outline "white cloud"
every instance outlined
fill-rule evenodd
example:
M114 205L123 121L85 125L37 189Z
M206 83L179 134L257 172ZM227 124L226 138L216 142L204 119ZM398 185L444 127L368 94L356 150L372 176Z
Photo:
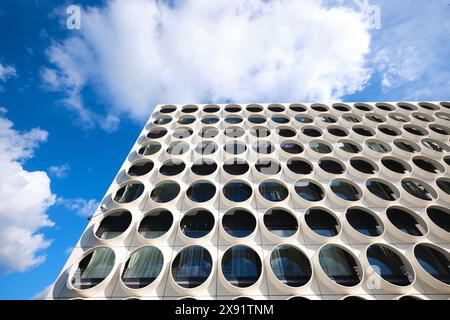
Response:
M38 265L45 261L45 257L41 252L51 244L51 240L45 239L43 234L38 231L44 227L50 227L54 225L46 213L47 209L54 203L55 198L50 189L50 180L46 172L25 170L22 165L28 159L32 157L36 148L47 139L48 133L40 129L33 129L27 132L19 132L13 129L13 123L0 114L0 204L0 261L0 273L5 273L17 271L21 272Z
M67 176L69 169L70 171L70 166L67 164L62 164L64 165L54 166L50 166L48 169L49 174L50 174L58 178L63 178Z
M381 83L389 100L436 100L448 98L448 94L450 86L450 71L448 60L450 53L450 41L449 37L450 21L448 17L448 1L443 0L431 1L424 3L409 0L400 2L387 0L378 1L382 11L382 28L380 32L374 33L373 42L373 68L380 73Z
M0 65L0 81L5 81L9 78L16 76L16 70L13 66L3 65L1 62Z
M82 216L87 217L93 214L96 210L99 204L99 202L95 199L91 199L89 200L81 198L74 198L70 199L58 198L57 201L58 204L63 206L72 211L73 211Z
M147 0L111 1L103 8L89 8L82 13L82 32L61 42L53 44L47 54L52 65L42 71L42 78L49 89L63 91L67 94L66 105L75 111L88 125L101 124L105 117L116 128L121 114L143 121L156 103L173 102L225 101L230 100L247 101L332 100L361 89L371 75L365 65L365 56L369 51L370 35L360 13L344 7L328 8L321 6L321 2L312 0L296 1L273 1L251 0L236 1L218 0L214 1L196 0L177 2L175 7L170 8L161 1ZM107 104L104 117L94 112L81 100L81 92L89 85Z

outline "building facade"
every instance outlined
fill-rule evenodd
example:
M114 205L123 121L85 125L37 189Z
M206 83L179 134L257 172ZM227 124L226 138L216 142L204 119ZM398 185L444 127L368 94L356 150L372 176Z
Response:
M450 299L450 153L450 102L391 102L381 103L179 105L158 105L131 150L56 281L47 299L235 299L240 298L263 299Z

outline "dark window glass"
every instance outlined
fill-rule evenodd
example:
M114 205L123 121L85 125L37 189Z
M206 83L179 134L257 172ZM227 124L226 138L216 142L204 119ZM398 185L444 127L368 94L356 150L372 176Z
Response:
M361 127L353 127L352 129L354 132L363 136L372 136L375 134L369 129L368 129Z
M322 116L318 117L320 118L322 122L327 123L336 123L337 121L334 117L330 116Z
M340 285L348 287L356 286L361 282L360 269L356 261L350 253L342 248L331 244L323 246L319 253L319 262L322 269L328 277Z
M151 161L141 161L132 165L128 170L128 175L133 176L140 176L144 175L148 173L153 169L154 165L155 164Z
M212 213L206 210L193 210L186 213L183 217L180 223L180 228L183 234L190 238L201 238L205 236L210 233L214 226L215 221Z
M271 120L276 123L283 124L288 123L290 120L287 118L283 116L273 116L272 115Z
M292 111L297 112L304 112L308 109L305 106L301 105L297 105L299 104L295 105L292 105L289 107Z
M382 123L385 122L385 119L382 117L378 115L372 114L368 114L367 116L366 114L366 118L370 120L378 123Z
M219 111L220 109L219 107L213 106L205 106L203 110L204 112L209 113L214 113Z
M231 182L226 184L223 188L223 192L226 198L231 201L236 202L241 202L245 201L251 197L252 193L252 189L248 184L241 182Z
M294 142L282 142L280 145L281 149L286 152L292 154L299 154L303 152L303 147L300 145Z
M151 139L155 139L160 138L166 135L167 134L167 130L163 128L159 128L161 129L152 129L147 135L147 137Z
M386 183L380 181L374 180L367 180L366 185L367 189L373 194L382 199L388 201L394 201L398 199L399 197L397 190L390 186Z
M399 161L394 160L394 159L385 158L381 160L381 161L384 166L390 170L397 173L404 174L410 172L410 169L408 168L403 164Z
M324 143L320 142L310 142L309 145L312 150L318 153L324 154L333 152L332 151L332 147Z
M258 116L250 116L248 119L249 122L255 124L261 124L267 121L266 120L264 117Z
M354 123L358 123L362 121L357 117L353 115L342 115L342 118L347 121L350 122Z
M364 160L358 159L351 159L350 161L350 165L357 170L363 173L368 174L373 174L378 170L369 162Z
M433 120L433 118L425 114L420 113L417 113L413 114L413 117L421 121L428 122L434 121Z
M242 122L243 120L242 118L238 117L228 117L224 119L225 122L231 124L237 124Z
M387 216L390 222L397 228L403 232L412 236L423 236L427 231L426 227L416 220L414 216L408 212L400 208L394 207L386 209Z
M171 122L172 120L172 118L170 117L159 117L157 118L152 122L156 125L163 125Z
M335 136L342 137L346 136L348 135L346 131L342 129L335 127L331 127L333 128L328 128L328 132L333 135Z
M168 154L173 155L181 155L185 153L189 150L189 146L187 143L183 142L175 142L177 143L173 143L168 147L167 152Z
M344 298L341 300L357 301L363 301L367 299L357 296L348 296Z
M308 258L301 251L290 245L281 245L272 250L270 258L270 263L272 271L277 278L279 280L286 285L292 287L299 287L303 286L309 282L312 276L312 268Z
M277 202L282 201L286 199L288 195L288 191L286 187L280 183L272 181L265 181L267 182L262 182L259 186L259 191L262 196L266 199L270 201Z
M183 249L177 254L171 266L173 278L177 284L184 288L194 288L199 286L207 280L211 273L213 264L211 255L207 249L197 245L190 246Z
M243 238L248 236L253 233L256 227L256 219L254 215L250 212L246 210L240 209L232 209L225 213L222 219L222 225L225 231L231 236L237 238Z
M250 286L257 282L261 275L262 269L262 263L260 257L254 250L247 246L243 245L237 245L228 249L224 254L221 262L222 272L226 280L235 287L245 288Z
M311 300L305 297L298 296L294 296L288 299L289 300L299 300L304 301L308 301Z
M193 113L197 111L198 109L198 107L194 106L190 106L188 107L184 107L181 111L181 112L186 113Z
M169 160L163 164L160 168L159 172L164 175L167 176L172 176L180 174L185 169L186 165L182 161L174 160Z
M439 134L444 135L449 135L449 134L446 128L442 126L436 125L430 125L429 128L433 131Z
M268 108L270 111L275 112L277 113L282 112L285 110L283 106L275 105L270 105Z
M325 171L332 174L342 174L345 170L345 169L341 164L336 161L327 159L328 160L319 160L319 162L318 163L320 168Z
M291 159L287 161L287 165L288 169L297 174L307 175L308 174L312 173L313 169L312 165L311 165L307 162L303 160L293 160Z
M448 151L448 147L444 144L437 141L431 140L422 140L421 143L426 147L434 151L441 152Z
M142 194L144 190L144 185L141 183L130 183L120 188L116 193L113 200L119 203L128 203L133 201L139 198Z
M157 143L150 143L139 149L138 153L141 155L147 156L148 155L152 155L156 153L160 150L161 150L161 144Z
M422 158L413 158L413 163L420 168L425 171L435 174L441 173L443 170L443 168L439 168L431 161L433 160L426 160Z
M88 289L94 287L104 280L110 273L114 265L115 261L115 255L113 250L104 246L99 248L95 249L89 253L79 262L78 267L71 281L73 286L78 289Z
M231 142L226 144L225 144L224 148L225 152L232 154L240 154L246 151L247 149L246 145L242 143L238 142Z
M191 123L195 122L196 118L194 117L192 117L188 116L190 117L185 117L179 118L178 123L184 125L193 124Z
M225 106L225 111L229 112L230 113L236 113L241 111L241 107L237 106L227 106L226 108Z
M143 237L147 239L155 239L160 237L170 230L169 229L172 225L173 221L173 217L170 211L163 209L158 209L151 212L144 217L141 222L139 226L138 233Z
M319 130L311 128L302 128L302 133L310 137L318 137L322 135L322 134Z
M395 285L400 286L407 286L411 284L414 278L414 274L410 266L405 265L404 259L400 257L397 253L390 249L384 246L375 244L369 246L367 250L367 257L370 264L374 269L383 279Z
M296 135L296 131L286 128L279 128L281 129L276 129L276 133L282 137L294 137Z
M410 180L405 179L401 181L401 183L402 187L409 193L414 196L423 200L431 201L435 199L435 197L431 190L431 188L426 186L425 184L417 182Z
M434 206L433 207L429 207L427 210L427 214L430 219L439 227L444 230L450 233L450 214L446 209Z
M212 199L216 192L216 188L212 183L204 182L198 182L193 184L187 189L186 194L188 198L192 201L197 202L204 202L208 201Z
M296 115L295 118L295 120L301 123L312 123L313 121L313 119L311 117L302 115Z
M355 143L349 142L339 142L338 144L340 149L346 152L354 154L361 152L361 148L357 145Z
M268 175L274 175L280 172L281 171L281 167L279 163L274 160L264 159L259 159L255 164L255 168L256 168L258 172Z
M389 104L385 103L377 103L376 106L378 108L385 111L391 111L395 110L395 107Z
M442 178L438 178L440 179L437 179L436 183L439 188L447 194L450 194L450 181L449 183L448 179Z
M138 249L131 254L125 265L121 278L126 287L137 289L145 287L149 285L158 277L162 270L164 258L160 250L155 247L150 246L144 247Z
M325 195L323 188L321 187L317 184L309 181L301 180L296 182L295 183L294 188L297 194L304 199L308 201L319 201L323 199Z
M203 176L212 174L213 173L217 170L217 165L214 161L210 160L203 159L203 160L193 164L191 168L192 172L197 175Z
M231 175L240 175L244 174L249 170L249 166L248 163L243 160L237 159L232 159L223 164L223 168L225 172Z
M176 107L172 106L168 106L170 107L165 107L161 108L160 112L165 114L170 113L171 113L176 110Z
M417 127L409 125L410 126L403 126L404 130L410 133L415 135L422 136L426 135L427 133L426 131Z
M120 235L127 230L131 222L132 218L131 213L126 210L121 210L110 213L106 216L102 220L98 228L95 233L96 236L101 239L113 239Z
M263 111L263 108L259 106L255 105L249 105L251 106L247 106L246 110L250 112L259 112Z
M269 209L264 215L264 224L269 231L273 234L279 237L289 237L293 235L297 232L298 228L298 223L296 218L289 212L282 209Z
M394 145L401 149L401 150L412 153L417 152L416 148L412 145L404 141L400 141L396 140L395 142L394 140Z
M396 105L402 109L410 111L417 110L417 107L413 105L408 103L404 103L400 102L401 103L396 103L398 104Z
M305 220L309 228L319 235L325 237L333 237L339 234L340 230L340 226L335 217L326 211L321 209L309 209L305 214Z
M330 183L330 187L333 192L342 199L346 200L347 201L358 201L361 197L361 195L357 188L351 184L348 183L341 180L334 180Z
M353 106L359 110L364 111L372 111L373 109L370 105L362 103L357 103Z
M219 122L219 118L213 117L206 117L202 119L202 123L205 124L214 124L218 122Z
M387 135L392 136L397 136L401 134L398 130L390 127L383 126L379 126L378 129L378 130Z
M419 102L418 105L423 108L429 110L439 110L439 107L431 103L425 102Z
M156 186L152 191L150 197L152 200L158 203L165 203L171 201L177 197L180 191L180 186L175 182L165 182Z
M396 114L389 114L389 117L394 120L400 122L408 122L409 120L409 119L404 117L404 116Z
M450 121L450 115L446 113L437 113L435 114L438 118L448 121Z
M374 237L380 236L384 232L384 228L378 221L373 214L361 209L355 208L349 208L346 212L346 218L350 225L357 231L365 236Z
M317 104L313 104L312 106L311 104L311 108L316 111L323 112L324 112L328 111L328 107L324 105Z
M199 132L200 137L208 139L213 138L219 134L219 133L218 129L214 128L204 128Z
M332 107L337 110L343 112L347 112L351 110L351 109L348 105L337 103L335 105L334 103Z
M373 141L366 141L366 146L370 149L377 152L382 153L386 153L390 151L385 145L379 142Z
M450 286L450 264L449 255L442 252L436 249L432 246L427 244L418 244L414 249L414 254L417 260L423 269L429 274L436 279Z
M218 149L218 145L213 142L201 142L196 146L195 151L196 152L199 154L205 155L209 155L215 153Z

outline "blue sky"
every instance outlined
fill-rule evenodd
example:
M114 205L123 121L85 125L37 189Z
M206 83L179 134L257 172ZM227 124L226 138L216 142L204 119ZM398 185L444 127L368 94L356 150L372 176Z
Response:
M42 0L5 0L0 3L0 163L4 169L0 171L0 201L9 203L8 208L0 208L0 233L14 230L18 235L25 234L36 246L30 251L14 237L0 236L0 299L30 299L54 281L87 223L86 217L103 196L156 103L256 102L365 101L450 100L450 6L446 0L424 1L367 1L371 5L378 5L381 13L380 28L369 28L359 6L363 1L344 0L328 1L257 1L169 1L135 0L126 2L108 1L77 1L82 8L80 31L66 28L66 8L73 2ZM16 190L17 197L6 197L4 190ZM7 151L14 155L2 157Z

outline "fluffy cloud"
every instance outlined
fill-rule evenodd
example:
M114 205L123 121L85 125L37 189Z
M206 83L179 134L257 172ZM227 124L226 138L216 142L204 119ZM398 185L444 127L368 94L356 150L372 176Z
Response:
M0 81L6 81L8 78L13 77L16 75L16 70L13 66L3 65L1 62L0 64Z
M67 176L69 169L70 171L70 166L67 164L62 164L64 165L54 166L50 166L48 169L49 174L54 176L58 178L63 178Z
M38 171L31 172L23 169L23 163L31 157L38 146L47 139L48 133L40 129L33 129L27 132L19 132L13 129L13 123L7 119L0 112L0 203L3 203L0 207L0 273L5 273L17 271L21 272L38 265L45 261L45 256L40 253L52 243L38 231L44 227L50 227L54 225L46 213L47 209L54 203L55 198L50 189L50 179L46 173Z
M58 204L63 206L70 210L75 212L82 216L87 217L88 217L93 214L96 210L99 204L99 202L95 199L91 199L89 200L81 198L74 198L70 199L58 198L57 201Z
M274 1L252 0L235 1L219 0L214 1L200 0L176 1L172 7L161 1L147 0L111 1L103 8L87 8L82 15L82 29L75 35L54 45L47 51L51 66L42 70L42 78L48 89L66 92L65 105L75 111L87 126L106 123L105 129L115 129L122 114L141 121L147 117L156 103L172 102L235 101L265 101L314 100L327 101L360 90L370 77L365 58L369 51L370 35L360 13L345 7L325 7L318 1ZM93 112L82 102L82 91L88 86L105 100L106 110Z
M424 3L412 0L400 1L381 0L376 3L380 5L383 19L380 32L373 35L373 68L380 73L381 82L388 100L432 100L447 99L450 86L450 71L448 60L450 53L449 35L450 23L448 16L448 1L443 0L431 1Z

